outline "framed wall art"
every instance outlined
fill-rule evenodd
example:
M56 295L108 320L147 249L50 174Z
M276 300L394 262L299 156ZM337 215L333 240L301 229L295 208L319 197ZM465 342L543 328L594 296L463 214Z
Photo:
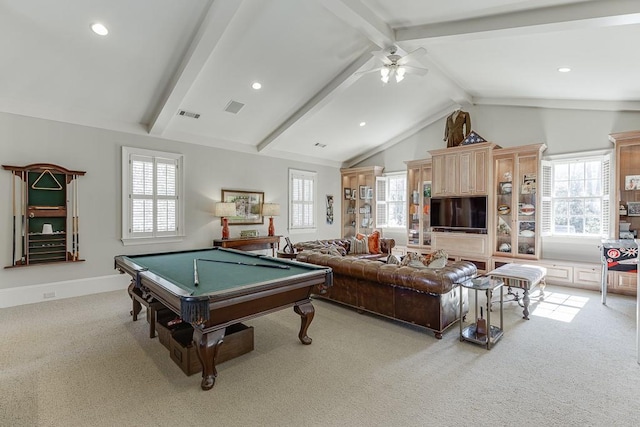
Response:
M261 213L262 205L264 201L264 192L233 190L228 190L222 189L222 202L233 202L236 206L236 215L227 218L230 225L264 224L264 219Z
M629 175L625 176L625 190L639 190L640 188L640 175Z

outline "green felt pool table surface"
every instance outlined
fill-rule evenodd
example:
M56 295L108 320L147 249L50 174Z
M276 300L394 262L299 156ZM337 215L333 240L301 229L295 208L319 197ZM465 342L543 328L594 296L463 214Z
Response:
M264 282L268 282L315 271L306 266L283 262L279 259L248 253L243 253L215 248L211 249L159 254L132 256L127 257L130 261L179 287L193 296L209 295L224 292L232 289L236 290L240 287L253 286ZM198 285L195 285L194 260L196 260Z

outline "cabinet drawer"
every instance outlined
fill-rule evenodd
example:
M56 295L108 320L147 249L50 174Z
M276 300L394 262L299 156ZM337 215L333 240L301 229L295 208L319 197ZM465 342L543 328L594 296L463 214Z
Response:
M601 285L601 276L602 272L600 267L574 267L574 281L578 283L591 284Z
M562 284L567 283L573 283L573 270L571 266L558 265L552 264L540 264L547 269L546 283L558 283Z
M620 293L628 295L635 295L637 288L637 276L635 273L617 272L609 272L609 290L616 293Z

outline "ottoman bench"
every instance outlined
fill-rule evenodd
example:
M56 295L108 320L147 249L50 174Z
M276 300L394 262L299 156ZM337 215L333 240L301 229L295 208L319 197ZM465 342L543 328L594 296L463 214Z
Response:
M498 279L503 281L504 285L508 287L508 295L513 295L515 301L520 305L519 296L510 288L519 288L524 290L522 299L523 313L523 318L529 320L529 311L528 309L530 301L529 292L540 285L540 299L544 298L545 277L547 272L545 267L525 264L518 264L512 263L510 264L505 264L489 272L488 275L493 279Z

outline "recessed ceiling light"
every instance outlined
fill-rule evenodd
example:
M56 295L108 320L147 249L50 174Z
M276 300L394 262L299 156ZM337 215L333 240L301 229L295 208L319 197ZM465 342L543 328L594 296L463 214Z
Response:
M108 30L103 24L99 23L95 23L91 25L92 32L93 31L97 34L103 36L107 35L109 31Z
M366 122L362 121L364 122L360 122L359 125L360 127L364 127L366 124Z
M558 68L558 71L562 73L567 73L571 71L571 68L567 67L562 67Z
M255 83L252 83L252 88L256 90L262 89L260 88L262 87L261 83L257 82L253 82Z

